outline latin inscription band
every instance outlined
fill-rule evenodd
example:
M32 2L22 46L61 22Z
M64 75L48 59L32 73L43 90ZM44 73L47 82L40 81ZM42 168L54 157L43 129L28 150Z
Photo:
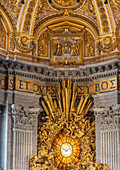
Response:
M9 77L8 80L4 76L0 76L0 89L6 89L19 91L31 93L35 93L39 95L44 95L48 92L53 96L55 96L56 92L56 84L43 84L36 81L31 80L27 79L19 78L18 76L15 80L13 77ZM87 84L77 84L77 90L78 96L84 95L87 94L93 95L94 94L106 92L111 91L118 90L117 83L118 85L116 76L115 78L112 78L98 81ZM8 83L8 88L7 85L7 81Z

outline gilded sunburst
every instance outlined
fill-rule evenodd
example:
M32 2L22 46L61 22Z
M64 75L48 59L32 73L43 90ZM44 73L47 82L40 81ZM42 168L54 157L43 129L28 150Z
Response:
M46 115L44 122L39 122L38 129L39 133L38 134L38 156L34 156L30 158L31 170L41 170L45 169L50 170L55 170L59 169L68 170L68 169L81 170L100 167L99 166L96 162L95 147L95 122L89 120L91 113L89 110L92 105L92 100L89 95L83 96L82 95L81 99L77 98L77 86L74 82L73 85L69 79L67 82L63 81L61 85L60 82L57 86L57 94L53 101L53 99L50 94L45 95L41 103L45 111ZM100 165L101 168L103 168L103 165Z

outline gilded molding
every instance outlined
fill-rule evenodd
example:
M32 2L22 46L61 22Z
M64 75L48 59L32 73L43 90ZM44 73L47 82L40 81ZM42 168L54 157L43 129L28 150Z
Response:
M5 28L2 22L2 17L0 15L0 48L6 49L6 40L7 38L6 39L7 34L6 33Z
M98 12L97 5L95 0L92 0L92 3L94 7L95 11L95 13L97 20L98 27L99 31L99 35L102 35L101 25Z
M32 17L34 10L35 4L36 6L36 1L35 0L31 0L29 3L29 8L28 6L27 12L25 18L25 22L24 23L23 32L24 32L28 34L29 34L31 22Z
M103 33L108 33L109 31L109 25L108 20L104 6L103 1L102 0L98 0L96 1L100 14L100 16L103 28Z
M75 13L71 13L69 14L71 18L72 17L73 17L84 20L84 22L88 23L91 27L92 26L91 30L92 29L94 28L98 35L99 35L99 31L98 27L95 22L96 21L94 21L90 18L88 18L82 15Z
M120 7L120 3L119 0L113 0L113 2L115 5Z
M11 11L12 16L13 15L15 19L19 19L18 18L21 8L22 5L20 0L17 0L13 2L12 0L3 0L10 9Z
M12 15L10 11L3 3L3 2L0 1L0 8L2 9L1 14L2 15L6 15L2 17L6 19L7 17L7 21L5 22L9 23L10 26L12 27L9 31L10 34L13 30L15 34L16 32L16 24L15 20ZM8 19L9 19L9 20L8 21ZM13 26L11 26L11 25L12 25ZM10 31L11 31L11 32L10 33Z
M46 27L50 25L51 22L53 25L56 19L56 22L60 22L62 19L65 21L65 20L68 21L72 21L73 23L77 22L77 18L79 23L81 21L83 25L85 22L86 28L88 25L89 30L91 27L91 31L93 31L93 33L96 39L97 39L97 38L99 34L99 30L97 25L95 21L90 18L88 18L84 15L83 15L76 13L69 13L69 16L67 16L63 19L63 18L59 18L65 15L63 14L65 13L56 13L58 14L54 14L50 16L46 16L45 18L39 20L39 22L37 22L36 26L35 24L34 33L35 37L38 36L41 29L40 26L42 25L43 27L47 26ZM46 22L47 20L47 24ZM94 32L93 30L94 28Z
M20 33L21 29L22 22L25 22L23 20L25 13L26 8L29 0L26 0L23 8L22 13L19 17L20 22L19 20L18 23L19 23L18 30L17 32Z
M109 1L110 3L110 4L114 18L116 26L118 21L118 20L120 17L120 4L119 6L114 4L113 1L114 0Z
M33 35L34 31L35 24L38 11L38 10L40 6L41 2L42 1L38 0L38 3L37 1L35 11L32 17L33 18L31 24L31 30L30 35Z
M114 21L112 17L112 13L110 9L110 5L106 5L106 8L108 12L110 23L112 29L112 33L116 32L115 31L115 26L113 25L115 25Z

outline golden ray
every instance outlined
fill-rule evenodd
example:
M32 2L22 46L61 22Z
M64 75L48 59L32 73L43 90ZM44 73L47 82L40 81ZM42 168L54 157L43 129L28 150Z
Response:
M30 170L38 170L40 166L41 169L56 170L61 167L63 169L67 170L66 165L70 169L76 169L74 170L82 169L80 170L88 169L92 169L90 168L97 169L110 170L107 166L103 164L96 164L95 147L95 120L91 124L88 118L91 113L89 111L93 103L89 95L82 96L81 99L77 98L77 85L75 81L72 85L71 79L67 81L63 80L61 84L57 82L57 91L56 98L53 102L51 95L47 93L44 97L45 101L42 101L41 103L47 115L47 121L42 124L44 125L39 124L38 144L38 157L35 155L30 158ZM70 139L69 143L73 148L75 155L73 154L67 159L61 155L60 151L61 147L64 142L68 142L68 139ZM43 162L44 159L46 159L44 163ZM58 158L60 157L61 161ZM80 155L80 161L79 157Z
M89 98L89 95L83 96L82 96L80 101L79 102L78 108L74 107L78 105L76 104L77 92L77 86L76 81L73 85L73 89L71 91L71 87L72 85L71 80L68 80L67 84L67 88L66 85L65 80L63 80L62 83L62 88L58 82L57 87L57 98L60 110L63 111L64 114L67 120L69 120L71 117L72 113L76 110L77 110L77 114L82 114L86 115L90 108L92 104L92 103ZM54 120L54 111L55 113L58 109L58 106L57 105L55 106L52 100L52 98L50 94L47 94L44 98L47 104L48 108L49 111L50 109L50 113L52 116ZM71 95L72 92L72 97ZM55 108L56 106L56 110Z

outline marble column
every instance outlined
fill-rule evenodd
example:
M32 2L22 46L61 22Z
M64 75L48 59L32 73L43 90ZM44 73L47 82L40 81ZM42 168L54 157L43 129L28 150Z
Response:
M109 108L111 107L103 108L94 108L96 125L96 161L99 163L103 163L107 165L112 170L120 170L120 107L118 106L116 107Z
M36 154L33 152L34 148L33 150L34 145L37 145L37 120L38 114L40 109L38 108L26 108L22 106L16 107L13 104L12 107L12 111L11 111L13 119L13 156L13 170L27 170L30 168L29 165L29 158L34 154Z

